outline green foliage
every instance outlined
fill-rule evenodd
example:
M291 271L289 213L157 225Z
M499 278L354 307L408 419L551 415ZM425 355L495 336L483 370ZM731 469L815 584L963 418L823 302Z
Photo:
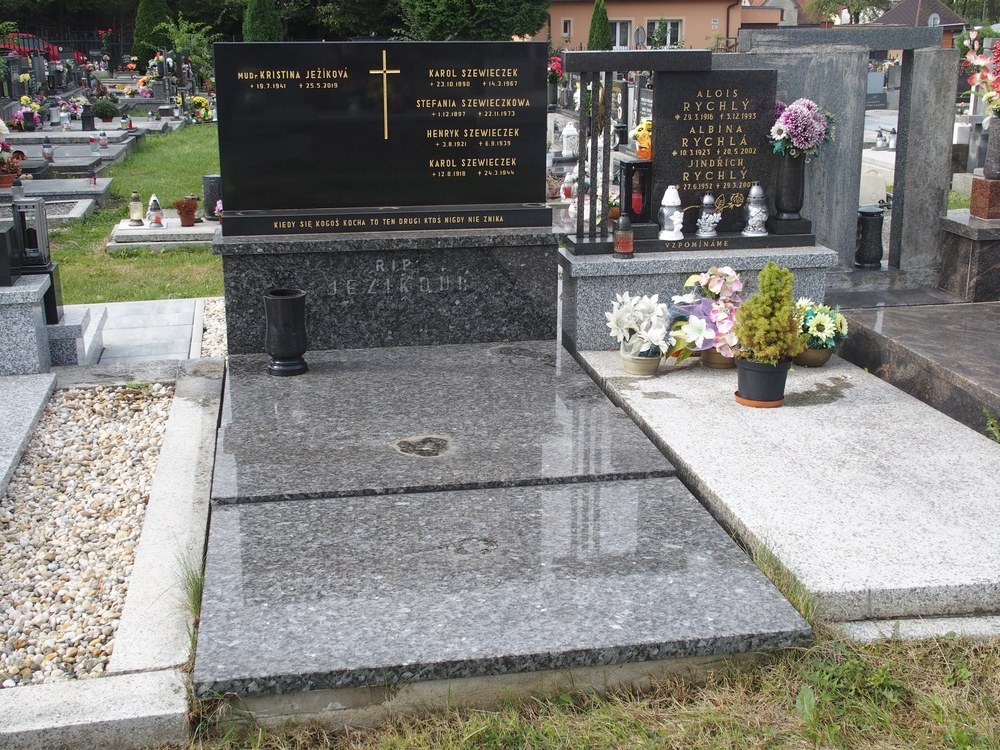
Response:
M1000 443L1000 423L997 419L988 409L984 407L983 411L986 418L986 430L988 435L997 442Z
M333 36L340 39L361 36L389 36L394 28L401 26L404 21L398 0L383 2L379 0L341 0L340 2L319 4L316 8L316 18L320 24L331 31Z
M787 268L781 268L771 260L758 276L758 291L739 306L734 329L740 347L736 352L737 356L758 363L774 364L791 359L805 348L804 337L801 332L792 291L793 275Z
M273 0L249 0L244 16L243 27L243 41L252 42L282 42L283 34L281 20Z
M221 38L221 34L211 33L209 25L187 21L179 12L177 22L168 21L158 26L157 31L165 34L169 37L172 48L182 54L190 60L193 73L199 83L214 76L214 64L213 43Z
M120 110L109 97L105 96L97 99L93 106L92 110L95 117L102 119L111 119L120 116Z
M427 40L482 41L507 41L513 36L525 36L535 34L545 25L548 17L547 10L551 0L399 0L403 16L408 27L404 34L407 38Z
M136 14L136 19L131 54L137 58L140 69L144 69L146 62L153 57L158 49L169 46L171 40L163 31L158 29L159 25L172 21L172 15L165 0L140 0Z
M595 0L587 46L587 50L613 50L613 42L605 0Z
M866 23L877 18L892 6L892 0L810 0L806 4L804 10L811 18L824 21L837 14L841 6L846 7L851 15L851 23L856 24L864 22Z

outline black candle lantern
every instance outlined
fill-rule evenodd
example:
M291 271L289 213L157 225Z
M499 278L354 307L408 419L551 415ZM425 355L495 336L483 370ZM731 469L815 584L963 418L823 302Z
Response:
M27 266L47 266L50 260L45 203L44 199L36 198L19 200L12 200L12 207L15 229L17 233L22 253L22 265Z
M95 130L94 116L90 103L84 105L81 114L81 129L84 131L91 131Z
M620 162L621 176L621 189L623 213L627 214L632 223L646 223L651 221L651 210L652 162L648 160L623 158Z

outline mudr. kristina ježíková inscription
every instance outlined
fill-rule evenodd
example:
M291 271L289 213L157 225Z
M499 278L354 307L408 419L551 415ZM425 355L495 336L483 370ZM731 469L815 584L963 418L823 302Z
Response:
M546 46L538 43L359 43L216 44L220 153L226 225L232 217L248 234L522 226L545 226L550 215L544 206L546 114L545 88Z

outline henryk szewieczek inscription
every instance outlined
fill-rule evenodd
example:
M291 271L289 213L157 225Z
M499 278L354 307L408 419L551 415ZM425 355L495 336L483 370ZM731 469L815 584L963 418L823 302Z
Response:
M222 43L215 45L225 235L240 235L550 226L551 210L544 206L546 115L546 45L520 42L450 43L363 42L355 43Z

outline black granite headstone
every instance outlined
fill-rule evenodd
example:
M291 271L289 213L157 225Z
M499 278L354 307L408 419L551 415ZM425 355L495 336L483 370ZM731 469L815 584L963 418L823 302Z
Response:
M771 147L767 139L774 120L777 73L773 70L729 71L677 73L659 77L656 84L669 86L669 96L657 97L653 114L654 130L653 135L655 168L654 213L668 185L678 185L684 211L684 234L695 234L700 205L706 192L712 192L717 208L722 209L722 219L716 229L718 233L738 232L745 226L744 211L745 198L754 180L769 186L774 163Z
M456 229L551 225L551 211L545 205L546 77L547 45L517 42L443 43L361 42L353 43L222 43L215 45L225 235L288 234L423 229Z

